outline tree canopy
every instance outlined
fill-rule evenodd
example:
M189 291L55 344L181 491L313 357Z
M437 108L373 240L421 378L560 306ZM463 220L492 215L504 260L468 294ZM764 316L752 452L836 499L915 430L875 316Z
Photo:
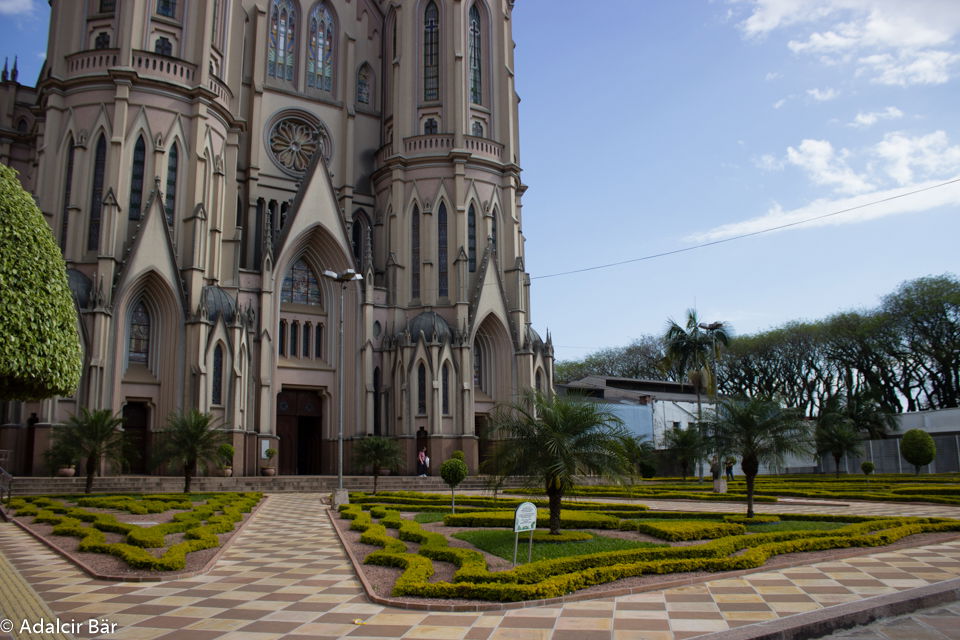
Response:
M82 364L75 306L68 284L64 260L47 224L31 196L22 187L13 169L0 164L0 308L3 312L0 316L0 399L28 400L56 396L71 396L76 390L81 374Z

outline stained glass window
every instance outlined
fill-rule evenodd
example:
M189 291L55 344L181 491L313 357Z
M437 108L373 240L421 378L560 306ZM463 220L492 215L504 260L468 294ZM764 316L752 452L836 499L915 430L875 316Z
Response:
M98 139L95 151L93 174L93 180L91 192L91 199L87 249L94 250L98 248L100 231L104 178L106 159L106 144L105 137L101 134Z
M372 71L368 64L364 64L358 73L357 82L357 102L361 104L371 104L371 98Z
M307 65L307 86L327 91L332 91L333 79L333 52L334 26L331 14L325 3L321 3L314 7L310 14Z
M157 7L157 14L167 17L174 18L176 14L176 0L158 0Z
M177 185L178 165L178 146L175 142L171 147L168 157L168 166L166 188L165 206L166 220L169 225L173 226L175 218L175 210Z
M311 355L311 340L312 326L309 322L304 324L303 329L303 357L308 359Z
M426 399L427 383L425 366L421 363L418 369L417 402L417 413L420 415L426 414Z
M493 249L496 250L497 246L498 225L497 222L497 212L498 211L494 210L492 221L491 242Z
M74 154L75 150L73 137L71 136L68 142L67 149L67 158L66 162L62 212L62 220L60 246L63 250L66 246L69 222L69 214L72 186L72 182L74 163Z
M542 393L543 392L542 377L541 371L538 369L536 373L535 382L536 390Z
M298 304L321 305L322 299L318 281L312 270L301 257L291 268L284 279L281 292L281 302Z
M424 124L424 135L434 135L438 133L438 124L436 119L432 118L428 118Z
M424 73L424 100L431 101L439 99L439 16L436 4L432 0L426 7L424 16L423 57Z
M95 40L95 49L106 49L110 47L110 34L104 31L98 34Z
M476 215L474 205L470 204L468 211L468 221L467 225L468 239L468 263L470 272L475 272L477 262L476 257Z
M484 133L483 126L479 121L474 121L472 124L472 129L471 134L476 137L483 137Z
M172 56L172 44L168 38L164 37L159 37L155 42L155 53L166 56Z
M473 348L474 362L473 361L474 369L474 387L482 390L483 386L483 359L482 348L479 343L475 343Z
M130 335L128 353L128 359L129 363L134 363L148 365L148 360L150 337L150 316L142 300L136 304L131 315L130 326Z
M289 348L290 357L296 357L299 355L298 342L300 327L300 323L295 321L291 323L290 330L290 350Z
M482 89L481 38L481 25L479 11L474 3L469 12L469 37L470 91L471 103L482 104Z
M219 343L215 348L213 356L213 367L212 384L211 403L215 405L222 405L223 371L223 348Z
M278 337L278 352L280 356L286 355L286 334L287 324L285 320L281 320L279 324Z
M448 286L447 243L447 211L444 202L439 205L438 218L438 295L446 298L449 294Z
M444 363L442 370L442 383L441 387L442 391L442 413L446 415L450 413L449 370L449 363Z
M141 210L145 168L145 142L143 136L139 136L134 149L131 176L131 187L129 200L128 217L131 220L139 220L141 216Z
M420 284L420 217L419 208L415 205L413 211L411 221L411 297L416 299L420 297L421 289Z
M268 39L268 55L267 72L268 76L291 82L293 81L296 38L296 11L291 0L272 0Z
M315 328L315 334L314 358L322 358L323 332L323 324L318 324Z

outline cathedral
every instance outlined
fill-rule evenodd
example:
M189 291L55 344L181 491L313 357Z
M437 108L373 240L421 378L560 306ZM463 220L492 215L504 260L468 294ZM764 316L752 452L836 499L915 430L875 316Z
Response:
M49 473L43 456L58 425L82 408L109 409L123 417L129 445L127 473L147 473L155 435L173 411L209 411L233 438L235 475L253 475L269 463L281 474L336 474L341 414L344 469L351 474L365 471L351 456L352 443L371 434L397 439L410 474L420 446L437 462L462 449L472 472L490 451L489 415L494 408L528 390L552 387L553 347L532 329L522 227L522 194L510 0L52 0L47 58L34 88L20 83L16 68L4 68L0 90L0 162L13 167L38 203L64 253L84 357L82 381L74 396L0 405L0 448L12 452L5 468L21 475Z

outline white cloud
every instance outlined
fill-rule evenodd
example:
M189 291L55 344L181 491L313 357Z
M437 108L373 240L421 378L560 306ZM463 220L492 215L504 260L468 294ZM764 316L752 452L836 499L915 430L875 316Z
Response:
M860 71L872 70L874 74L872 81L879 84L905 86L921 84L935 85L947 83L951 78L951 70L960 60L960 54L943 51L926 50L917 52L911 51L901 51L895 56L891 54L877 54L860 58L859 61L863 66Z
M33 5L32 0L0 0L0 15L25 15L31 13L33 9Z
M795 225L807 228L818 226L854 224L900 214L916 214L946 205L960 206L960 182L933 189L942 181L931 181L888 190L876 191L847 198L832 200L817 200L805 206L791 210L783 210L781 206L775 203L766 214L738 222L723 225L687 236L684 240L695 243L716 241L758 232L785 225ZM802 222L811 218L841 211L845 213L809 222ZM910 195L903 195L922 189L928 190Z
M933 178L951 175L960 170L960 145L950 146L947 134L941 130L922 136L912 137L899 132L887 134L882 141L874 147L874 151L879 158L884 161L886 173L900 185L911 184L919 173L921 178Z
M820 102L829 101L835 99L840 94L835 89L829 88L822 90L818 88L810 89L805 92L815 100Z
M755 159L754 157L753 163L756 167L764 171L777 171L782 170L784 166L784 161L771 154L764 154Z
M770 82L781 78L782 74L779 72L768 72L765 76L765 81Z
M781 98L781 99L777 101L772 105L774 109L779 109L783 107L785 105L788 100L788 98Z
M896 119L902 118L904 115L902 111L895 107L890 106L883 110L875 112L859 112L848 126L859 127L869 127L881 120Z
M844 148L837 154L829 141L804 139L797 148L791 147L787 149L787 162L804 170L812 181L817 184L829 186L842 193L851 194L861 193L874 188L863 176L857 174L847 163L849 152Z

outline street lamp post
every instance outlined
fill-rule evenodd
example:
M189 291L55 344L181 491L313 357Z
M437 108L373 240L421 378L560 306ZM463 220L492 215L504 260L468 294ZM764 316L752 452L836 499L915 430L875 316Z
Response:
M323 275L341 284L340 298L338 339L339 343L338 366L338 458L337 462L338 484L338 499L343 489L343 436L344 414L344 298L347 282L363 280L362 275L357 273L352 268L339 273L329 270L324 270Z
M713 393L714 411L716 410L717 396L717 383L716 379L717 357L716 332L725 325L723 321L716 321L711 323L699 323L698 327L709 332L712 339L712 347L713 365L710 377ZM723 464L720 459L721 455L718 444L718 434L714 432L714 456L716 457L718 466Z

